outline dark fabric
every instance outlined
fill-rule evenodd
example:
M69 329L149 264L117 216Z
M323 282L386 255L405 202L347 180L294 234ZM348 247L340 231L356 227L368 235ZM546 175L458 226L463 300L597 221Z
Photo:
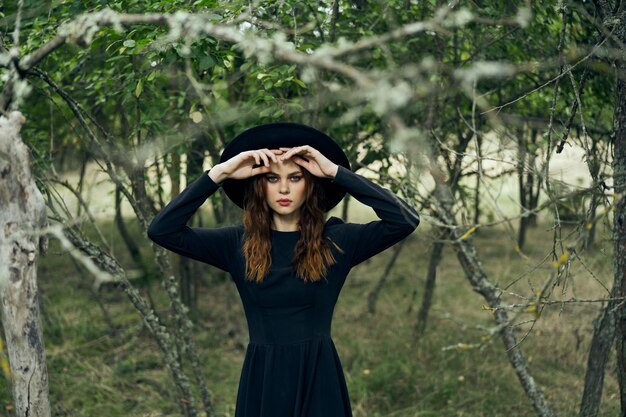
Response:
M334 308L347 275L351 268L386 249L411 234L419 224L419 216L415 210L388 190L341 166L332 181L344 188L359 201L373 208L380 219L364 224L346 223L336 217L329 218L325 224L324 235L329 236L345 251L344 255L331 245L331 249L337 263L328 269L327 278L315 283L305 282L295 275L290 263L300 231L289 232L271 231L272 265L270 272L261 284L245 281L245 261L242 250L243 236L243 224L211 229L190 227L186 225L192 214L220 187L208 175L208 171L191 183L154 218L148 229L148 236L159 245L180 254L206 263L229 272L238 290L246 315L249 333L249 342L242 368L237 398L236 417L341 417L352 416L349 396L341 363L331 336L331 325Z

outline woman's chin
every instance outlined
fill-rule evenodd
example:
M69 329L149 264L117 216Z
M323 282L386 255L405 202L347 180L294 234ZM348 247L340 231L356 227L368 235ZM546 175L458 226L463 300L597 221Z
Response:
M287 214L294 211L292 207L279 206L275 208L275 211L282 214Z

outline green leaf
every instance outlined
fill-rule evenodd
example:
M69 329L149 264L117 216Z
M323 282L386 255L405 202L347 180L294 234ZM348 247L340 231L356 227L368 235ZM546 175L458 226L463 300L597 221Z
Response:
M273 109L270 107L271 108L267 108L259 112L259 116L262 117L267 117L271 114Z
M301 87L306 89L307 87L307 85L302 81L300 79L294 78L294 80L293 81Z
M200 58L199 62L198 67L200 71L205 70L211 68L215 65L216 61L210 56L204 56Z
M135 97L139 98L141 94L143 89L143 79L139 79L135 90Z

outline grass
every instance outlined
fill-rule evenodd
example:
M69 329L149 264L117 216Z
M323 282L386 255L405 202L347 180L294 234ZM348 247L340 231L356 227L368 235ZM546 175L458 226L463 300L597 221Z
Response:
M380 277L391 254L390 249L351 270L335 310L332 334L344 367L355 417L496 416L536 416L507 358L499 338L479 349L443 349L462 343L480 343L483 333L477 326L492 327L491 313L483 309L484 300L472 290L450 246L445 248L425 336L415 342L412 337L429 257L431 232L423 224L410 238L379 297L375 316L364 315L368 294ZM38 276L42 293L44 332L52 408L54 416L165 416L179 413L173 397L175 391L157 345L142 324L142 320L124 294L112 288L99 295L119 333L114 337L90 288L93 277L77 269L54 240L47 255L40 260ZM543 389L549 404L562 416L577 416L594 317L602 306L598 303L546 306L534 328L521 344L533 375ZM247 335L245 317L235 286L216 270L203 268L199 291L199 318L195 328L195 339L218 417L232 417ZM503 229L479 230L472 236L490 279L503 289L526 296L551 273L551 262L540 263L551 248L552 233L545 225L530 230L526 260L518 254L508 233ZM583 298L603 297L603 290L596 277L609 287L612 281L612 248L609 236L599 231L597 247L581 255L586 267L574 259L567 279L554 288L553 298L566 299L574 295ZM607 367L601 416L614 416L620 412L614 355ZM109 223L101 224L114 241L116 254L125 267L134 267ZM151 285L160 316L167 317L168 301L158 282ZM0 404L6 413L11 402L10 383L0 376ZM151 257L149 241L131 224L146 257ZM517 325L518 340L529 330L530 323ZM521 302L513 295L504 295L503 302ZM530 319L530 314L523 314L518 322Z

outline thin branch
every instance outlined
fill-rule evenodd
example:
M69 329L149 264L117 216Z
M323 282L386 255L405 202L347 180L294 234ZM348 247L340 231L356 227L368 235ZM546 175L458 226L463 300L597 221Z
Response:
M18 49L20 44L20 30L22 19L22 17L24 2L23 0L19 0L18 5L15 23L14 34L13 32L14 46L12 46L16 49Z
M123 183L123 179L119 177L112 164L111 159L123 165L126 158L122 156L120 152L115 151L116 147L111 138L105 135L110 148L114 155L110 155L102 144L85 119L86 112L79 103L72 98L67 92L55 83L47 73L36 68L29 70L41 78L45 82L52 87L54 91L64 99L86 132L90 140L95 145L95 152L101 156L105 161L107 172L114 183L118 186L133 208L141 224L147 225L146 220L143 216L143 211L139 208L137 200ZM131 162L126 161L126 166Z

